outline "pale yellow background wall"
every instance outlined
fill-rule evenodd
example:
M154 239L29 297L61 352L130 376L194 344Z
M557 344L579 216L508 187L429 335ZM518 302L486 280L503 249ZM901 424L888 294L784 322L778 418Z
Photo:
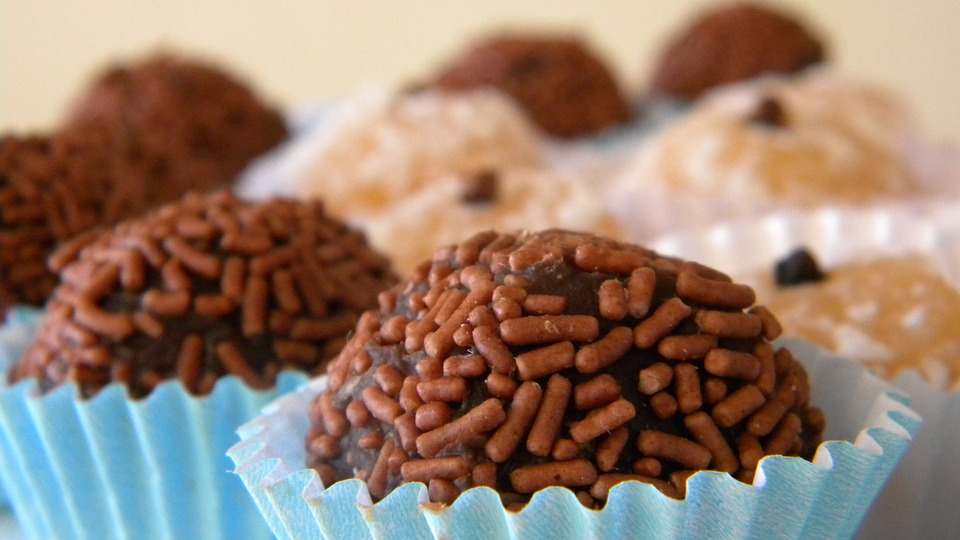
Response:
M641 90L658 48L699 7L716 2L705 0L592 0L588 1L506 0L339 1L321 0L228 1L200 0L0 0L0 131L49 129L93 72L112 58L127 57L164 45L202 54L223 62L256 84L261 91L285 106L334 97L368 83L399 85L431 70L438 62L456 52L471 35L507 26L579 31L607 58L627 88ZM932 137L960 144L960 0L784 0L778 3L802 14L829 40L833 59L842 72L898 91L915 110L919 123Z

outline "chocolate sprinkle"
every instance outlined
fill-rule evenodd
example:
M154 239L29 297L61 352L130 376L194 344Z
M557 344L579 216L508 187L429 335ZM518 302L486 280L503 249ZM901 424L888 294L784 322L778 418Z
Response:
M630 479L651 483L669 496L683 498L686 478L699 469L721 470L749 483L761 456L773 453L810 457L819 440L823 422L811 422L808 376L785 348L776 352L766 339L778 337L775 317L758 306L744 313L753 303L753 291L704 266L659 256L650 250L586 234L554 230L520 235L481 233L456 246L442 249L409 280L386 293L392 301L364 314L345 348L328 367L329 387L311 407L311 427L307 435L308 466L316 468L325 484L352 477L365 479L375 501L406 481L425 482L432 501L449 504L464 490L481 484L496 488L508 509L523 505L533 492L551 484L576 488L578 499L591 508L602 506L612 485ZM382 339L384 329L400 316L405 321L403 338ZM345 430L330 428L346 417L358 419ZM404 464L397 470L382 465L386 459ZM512 309L496 308L510 302Z

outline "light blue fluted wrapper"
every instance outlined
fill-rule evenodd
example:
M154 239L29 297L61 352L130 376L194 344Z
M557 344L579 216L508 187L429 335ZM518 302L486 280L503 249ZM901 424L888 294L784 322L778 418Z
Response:
M7 311L4 323L0 328L0 373L6 374L9 370L19 359L31 342L37 330L39 320L42 316L43 310L37 308L25 306L17 306ZM6 387L6 377L0 377L0 387Z
M762 459L753 485L743 484L724 473L700 472L689 479L685 501L666 497L650 485L630 481L613 488L602 512L585 509L566 488L548 488L537 493L523 512L506 512L495 492L485 487L468 490L451 506L438 511L423 505L429 496L421 483L406 484L375 505L360 480L341 481L325 490L316 472L304 468L308 403L325 387L326 379L316 379L299 391L279 399L264 410L261 416L239 429L242 441L229 450L238 472L278 539L350 538L426 539L431 538L483 539L534 538L843 538L852 536L865 512L905 451L921 420L907 405L907 398L857 365L801 342L784 342L809 370L814 405L823 408L828 422L826 439L812 463L799 458L773 456Z
M271 535L238 478L229 472L233 465L223 454L236 441L235 428L254 417L263 406L306 382L305 374L284 371L272 391L255 391L233 376L220 379L210 396L194 397L177 381L163 382L146 399L130 400L124 386L111 384L89 400L80 399L77 387L71 383L42 396L32 379L0 391L0 475L25 536L35 539L70 538L233 539L269 539ZM0 349L6 354L29 343L29 339L7 339L16 327L8 323L0 332Z
M6 374L9 370L20 358L33 338L37 329L37 322L42 315L43 311L37 308L25 306L17 306L8 310L4 324L0 328L0 388L7 388ZM6 488L0 482L0 509L7 509L10 503Z

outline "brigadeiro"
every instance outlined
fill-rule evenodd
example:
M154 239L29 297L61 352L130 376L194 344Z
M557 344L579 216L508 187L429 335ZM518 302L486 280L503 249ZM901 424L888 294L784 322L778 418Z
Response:
M19 304L38 306L43 304L55 286L56 276L46 267L46 259L59 243L99 225L108 225L144 209L145 203L138 184L124 181L125 164L114 162L104 150L104 139L95 132L82 139L68 136L29 136L7 135L0 138L0 318L12 306Z
M514 98L546 133L563 138L573 138L595 134L629 121L632 114L615 78L602 60L583 41L571 36L525 35L515 33L495 35L478 41L456 57L436 75L431 84L439 89L460 90L482 87L494 87Z
M766 72L791 73L823 61L826 55L824 45L812 31L790 14L752 3L733 3L704 13L675 36L662 53L654 69L652 88L653 92L686 99L694 99L710 88L751 78Z
M377 293L395 281L386 258L369 248L362 233L326 216L320 202L301 203L279 200L258 204L242 203L227 191L206 196L193 194L144 218L123 223L103 234L84 236L62 246L49 260L62 281L50 301L37 341L14 370L12 379L36 376L45 390L66 382L76 382L85 395L91 395L110 382L123 382L135 397L146 395L159 381L178 377L192 393L207 394L218 376L230 373L256 388L272 387L277 372L286 366L316 372L325 360L335 355L361 312L376 303Z
M119 158L143 164L148 200L155 205L173 201L190 190L209 190L229 186L239 172L254 158L280 143L287 135L282 115L266 103L242 81L212 63L172 53L158 53L138 61L118 64L100 73L77 99L60 130L83 134L92 129L101 129L109 133L112 150Z
M710 268L590 234L551 230L507 235L488 231L440 249L405 282L379 295L379 308L362 315L350 340L324 376L277 400L257 418L237 430L242 440L228 451L266 521L278 536L340 538L376 537L405 538L505 538L752 537L850 537L919 426L917 417L889 387L857 365L798 341L770 342L780 331L774 315L754 303L753 290Z
M0 469L21 524L37 538L86 537L271 538L236 476L230 475L225 451L235 439L235 430L270 401L319 373L328 359L337 353L362 312L376 305L378 293L396 282L387 259L368 247L363 234L327 216L321 203L278 200L250 204L225 191L188 195L141 218L122 222L111 229L84 235L62 245L49 260L61 280L48 303L34 342L10 374L15 386L0 392L0 438L8 451L0 453Z
M754 291L713 269L592 235L551 230L532 234L481 233L456 246L439 250L411 281L381 295L379 310L365 313L347 346L329 367L329 388L310 405L311 428L306 439L309 466L316 468L325 484L351 477L363 478L374 500L384 497L403 482L425 482L433 501L451 504L463 490L477 486L495 487L506 504L524 503L532 493L550 486L568 486L587 507L602 506L612 486L628 479L651 483L670 496L683 497L687 477L700 470L719 470L751 483L759 460L769 454L812 456L824 426L823 413L811 405L807 373L788 350L769 343L780 334L780 325L767 309L754 305Z

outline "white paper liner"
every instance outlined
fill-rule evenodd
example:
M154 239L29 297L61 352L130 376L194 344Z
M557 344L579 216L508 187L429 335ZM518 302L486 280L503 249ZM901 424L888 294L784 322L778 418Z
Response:
M316 472L304 469L305 453L303 441L309 424L306 412L309 403L326 385L324 377L271 404L260 417L240 428L241 442L229 450L239 473L278 538L619 538L642 536L654 538L841 538L851 536L870 503L899 460L921 421L905 404L907 399L857 365L800 342L785 343L809 370L814 403L824 409L828 422L827 437L838 440L822 444L813 462L774 455L763 459L753 486L743 484L724 473L700 472L689 479L685 501L671 500L649 485L630 481L613 488L603 511L586 510L566 488L548 488L535 494L529 505L518 514L505 511L496 493L486 487L468 490L444 511L429 510L421 504L427 500L426 488L418 482L404 485L373 506L364 484L358 480L340 481L325 491Z
M810 214L778 213L756 219L722 224L706 229L661 237L650 244L653 249L722 268L735 277L771 267L774 261L801 245L811 248L827 267L851 261L911 253L925 254L937 262L945 277L960 288L960 203L948 200L921 206L912 204L860 210L828 208ZM960 515L955 508L960 496L960 428L960 392L950 392L935 388L913 370L899 375L893 384L913 397L912 406L924 420L924 424L902 462L865 520L858 538L960 538Z
M235 427L254 417L265 404L303 384L307 378L303 373L283 372L273 390L255 391L233 376L220 379L209 396L197 397L189 394L177 380L163 383L143 400L130 400L123 386L113 383L89 400L80 399L76 385L70 384L41 396L33 379L0 391L0 475L25 536L35 539L69 538L268 539L271 535L239 480L227 471L232 467L224 452L236 441ZM5 340L15 328L8 323L0 332L0 351L24 347L23 338Z

